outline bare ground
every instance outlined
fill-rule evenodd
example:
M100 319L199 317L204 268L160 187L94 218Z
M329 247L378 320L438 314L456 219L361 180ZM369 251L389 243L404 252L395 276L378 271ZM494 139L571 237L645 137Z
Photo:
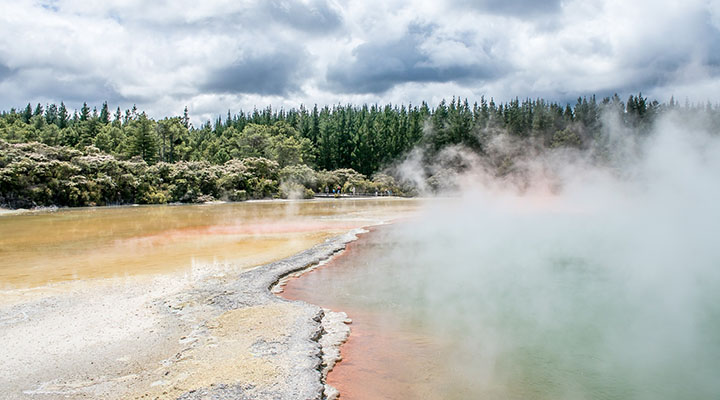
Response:
M239 273L223 271L201 276L168 275L69 283L41 289L0 292L0 336L4 342L0 354L0 399L77 399L96 398L119 399L331 399L336 393L324 384L324 376L339 355L337 348L347 337L349 329L343 322L348 316L305 303L285 300L270 293L269 289L283 277L329 258L355 238L356 231L351 231L286 259Z

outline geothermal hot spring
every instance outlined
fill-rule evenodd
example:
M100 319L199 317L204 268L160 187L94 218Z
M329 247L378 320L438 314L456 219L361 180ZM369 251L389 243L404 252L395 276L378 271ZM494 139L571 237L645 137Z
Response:
M521 193L500 182L488 181L478 170L464 178L465 192L458 198L432 200L418 217L372 229L333 261L289 282L284 296L309 301L350 314L353 332L343 350L344 359L327 378L348 399L380 398L509 399L713 399L720 397L720 150L715 137L672 130L649 139L636 160L623 164L624 170L589 168L578 160L548 158L537 163L547 167L559 160L554 190L546 191L540 176Z
M355 228L375 224L410 212L417 207L417 199L368 199L250 202L221 204L83 208L0 215L0 399L68 399L207 398L198 393L213 387L233 392L222 398L235 398L241 389L243 398L294 398L285 394L294 390L312 390L303 377L313 372L312 319L315 307L266 300L261 285L253 288L254 267L287 258ZM259 351L266 342L286 347L281 351ZM262 270L272 277L271 267Z
M328 376L328 382L340 389L342 399L716 399L720 397L720 149L716 136L670 126L646 138L642 146L629 145L601 169L581 155L551 153L517 164L525 170L525 186L489 177L479 165L458 179L463 192L451 198L427 199L416 212L418 202L401 200L282 202L71 210L0 218L0 300L12 302L32 301L32 307L50 307L47 312L0 319L0 327L18 333L14 326L40 326L32 335L5 336L0 367L0 388L33 397L38 379L54 384L61 367L79 358L89 373L98 373L97 358L83 358L80 349L105 349L130 331L140 344L165 343L164 330L146 332L156 314L137 322L145 307L129 282L106 301L93 301L95 292L56 302L27 300L31 294L60 291L68 281L92 282L135 275L223 270L225 264L242 269L286 257L347 230L397 218L394 224L374 226L335 258L287 284L284 296L347 312L353 320L351 336L342 350L343 359ZM120 361L112 350L104 353L108 372ZM137 286L163 297L164 285ZM74 304L71 313L56 322L55 314ZM111 317L111 330L92 331ZM158 366L153 354L148 365Z

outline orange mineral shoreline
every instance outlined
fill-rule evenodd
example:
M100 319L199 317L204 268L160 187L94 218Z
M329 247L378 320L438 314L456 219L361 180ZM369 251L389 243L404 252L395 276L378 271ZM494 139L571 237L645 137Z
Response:
M346 343L341 348L342 359L327 376L327 383L339 390L342 400L381 398L386 399L433 398L427 387L427 370L432 367L434 357L428 346L424 346L425 339L414 333L402 330L390 315L362 309L337 299L327 297L323 287L335 279L342 279L344 269L356 267L355 255L369 234L360 235L357 241L349 243L345 251L335 257L328 263L289 280L280 296L292 300L300 300L336 311L343 311L352 319L351 333ZM371 232L379 228L370 228Z

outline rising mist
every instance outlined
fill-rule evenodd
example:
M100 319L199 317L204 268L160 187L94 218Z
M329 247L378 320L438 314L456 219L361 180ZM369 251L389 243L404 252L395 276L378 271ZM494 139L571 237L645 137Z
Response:
M537 151L524 149L500 136L494 143L496 154L514 152L516 162L502 174L488 157L481 158L457 148L446 151L445 159L461 159L465 170L452 176L452 196L433 200L418 220L402 223L383 233L382 260L369 263L376 274L358 289L370 304L390 303L440 336L457 341L448 355L456 386L474 388L463 394L491 398L638 399L715 398L720 392L720 383L715 376L720 367L720 250L717 237L720 232L720 137L698 125L690 126L672 114L656 122L652 131L641 136L625 130L608 117L605 147L582 151L563 149ZM417 153L398 170L418 171L411 163L420 159Z

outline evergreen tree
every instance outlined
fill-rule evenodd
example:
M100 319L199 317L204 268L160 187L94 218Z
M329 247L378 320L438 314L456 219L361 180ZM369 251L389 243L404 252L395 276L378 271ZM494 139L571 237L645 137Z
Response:
M189 120L189 115L188 108L189 107L185 106L182 119L182 123L186 129L189 129L190 125Z
M29 103L28 103L22 114L22 120L24 123L29 124L32 117L33 116L31 104Z
M104 124L102 125L106 125L110 122L110 118L109 111L107 101L105 101L102 106L99 117L100 123Z
M63 102L61 102L61 104L59 108L58 114L56 122L57 126L62 129L67 127L68 123L68 119L69 117L67 109Z
M90 110L87 104L88 103L83 103L83 105L81 109L79 120L81 121L85 121L89 120L90 116Z
M130 128L131 136L130 156L139 156L148 163L151 164L157 160L158 154L158 142L153 121L149 119L143 111L136 120L133 120Z
M337 150L336 142L334 141L336 129L333 120L329 118L329 111L326 107L320 114L321 120L319 130L320 130L317 144L318 152L318 162L320 167L327 170L335 169L336 165L336 148Z
M41 116L45 113L44 112L43 106L39 103L38 103L33 113L33 117L37 116Z
M122 115L120 107L117 107L116 111L114 115L113 124L114 126L119 127L122 125Z
M57 123L58 115L58 109L56 105L54 104L50 104L46 110L45 113L46 124L55 124Z
M317 145L320 132L320 122L317 104L315 104L312 112L311 119L311 124L309 138L313 144Z

